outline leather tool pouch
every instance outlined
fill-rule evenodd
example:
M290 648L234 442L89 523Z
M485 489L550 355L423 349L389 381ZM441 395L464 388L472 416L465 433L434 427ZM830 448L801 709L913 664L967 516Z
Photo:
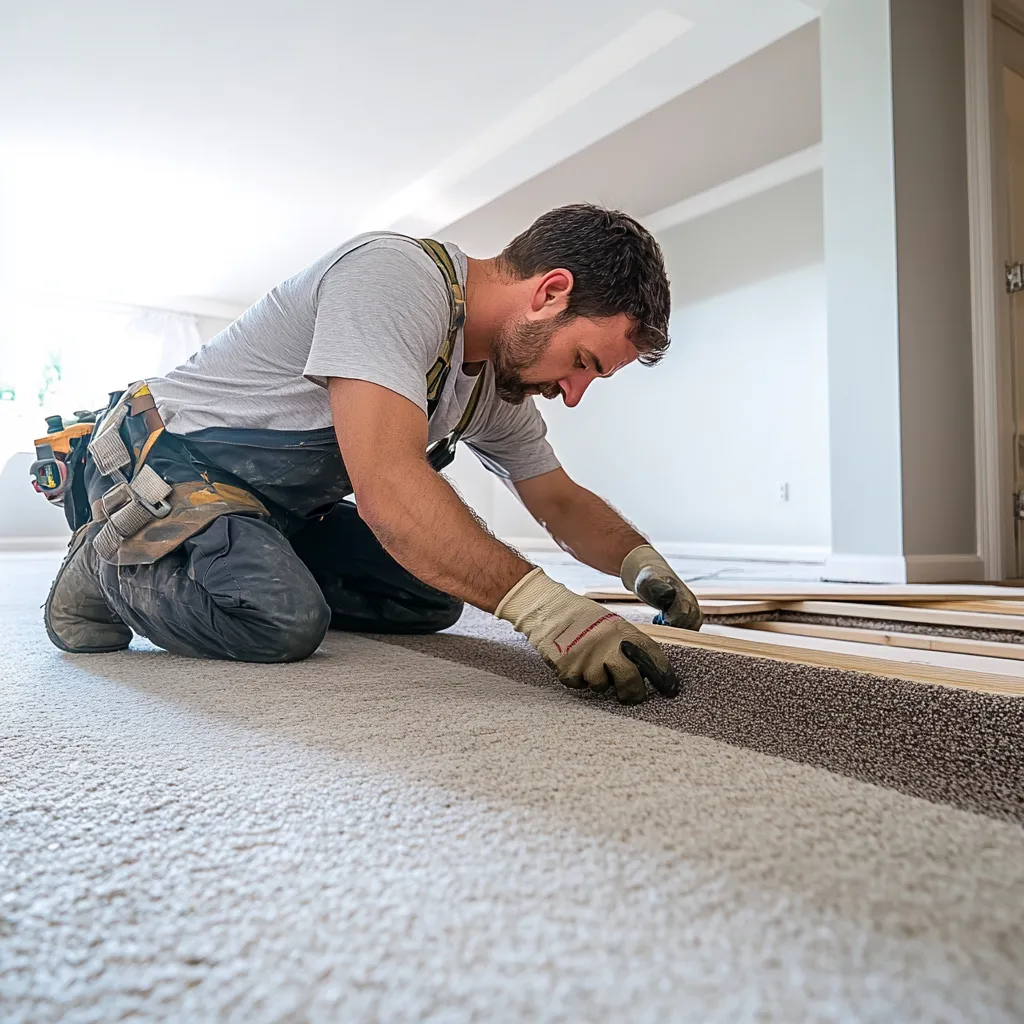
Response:
M155 519L132 536L125 538L119 543L112 563L120 565L137 565L150 564L170 553L221 516L229 513L265 517L270 515L264 505L245 490L231 485L201 481L191 481L172 485L172 490L167 499L172 511L163 518ZM98 500L93 505L94 518L98 520L107 518Z

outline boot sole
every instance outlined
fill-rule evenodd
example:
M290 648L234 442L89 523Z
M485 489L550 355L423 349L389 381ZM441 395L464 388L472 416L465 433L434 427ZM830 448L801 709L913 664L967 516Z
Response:
M72 647L66 644L55 632L50 620L50 608L54 593L66 569L70 564L72 557L85 542L87 538L87 531L83 530L81 539L70 548L51 586L43 607L44 614L43 619L47 635L53 645L63 652L75 654L92 654L111 653L126 650L130 643L102 646Z

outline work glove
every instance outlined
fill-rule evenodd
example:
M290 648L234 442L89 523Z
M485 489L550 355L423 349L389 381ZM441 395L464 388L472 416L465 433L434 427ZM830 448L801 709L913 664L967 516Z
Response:
M689 630L699 630L703 621L703 616L696 598L667 562L652 546L645 544L632 549L621 564L620 577L624 585L641 600L660 612L653 620L657 625L666 625Z
M644 677L665 697L675 697L679 691L679 682L666 656L658 644L620 616L595 602L572 592L537 568L530 572L508 592L497 607L495 614L509 622L527 638L567 687L602 693L614 686L617 699L624 704L641 703L646 697Z

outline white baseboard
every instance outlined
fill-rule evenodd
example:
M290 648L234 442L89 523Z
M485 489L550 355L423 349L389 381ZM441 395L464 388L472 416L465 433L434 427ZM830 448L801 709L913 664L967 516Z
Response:
M799 563L813 565L824 565L831 549L825 546L771 545L716 543L656 542L652 544L664 555L677 558L776 563L787 564Z
M718 543L661 542L654 540L651 544L666 557L685 559L793 564L825 565L830 549L824 546L766 545ZM560 550L555 542L549 537L523 536L507 536L499 539L520 551L552 552Z
M0 552L9 551L61 551L67 548L70 536L70 529L67 534L36 537L0 537Z
M906 562L903 556L831 554L826 560L822 578L827 581L840 582L906 584Z
M837 582L875 583L891 583L896 584L977 581L984 580L984 563L977 554L892 556L833 554L826 561L822 579Z
M985 568L983 559L978 554L961 554L957 555L906 555L907 583L960 582L984 581L985 577Z

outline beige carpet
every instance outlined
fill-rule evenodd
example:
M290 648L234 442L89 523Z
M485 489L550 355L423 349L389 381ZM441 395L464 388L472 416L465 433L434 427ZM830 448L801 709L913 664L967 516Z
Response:
M50 555L3 557L4 656L0 670L0 1011L3 1021L222 1020L269 1021L921 1021L1006 1022L1024 1020L1024 838L1007 785L983 786L985 772L1017 770L1010 748L989 762L969 730L956 735L962 763L983 762L975 782L921 799L908 760L885 786L868 783L878 756L846 763L849 727L870 720L849 709L836 725L837 770L828 770L827 733L788 723L764 679L735 683L746 717L761 692L772 730L712 739L716 705L729 731L740 729L727 684L735 665L693 660L688 697L623 714L606 701L580 699L542 676L543 666L506 635L470 617L455 632L489 633L392 642L334 634L306 664L270 667L179 660L146 645L117 656L67 657L48 646L37 612L55 561ZM980 702L965 709L1002 744L1015 727L1015 706ZM767 731L798 737L785 758L764 753ZM942 728L953 729L941 693L923 707ZM926 776L950 768L929 760ZM988 814L963 810L974 799Z

